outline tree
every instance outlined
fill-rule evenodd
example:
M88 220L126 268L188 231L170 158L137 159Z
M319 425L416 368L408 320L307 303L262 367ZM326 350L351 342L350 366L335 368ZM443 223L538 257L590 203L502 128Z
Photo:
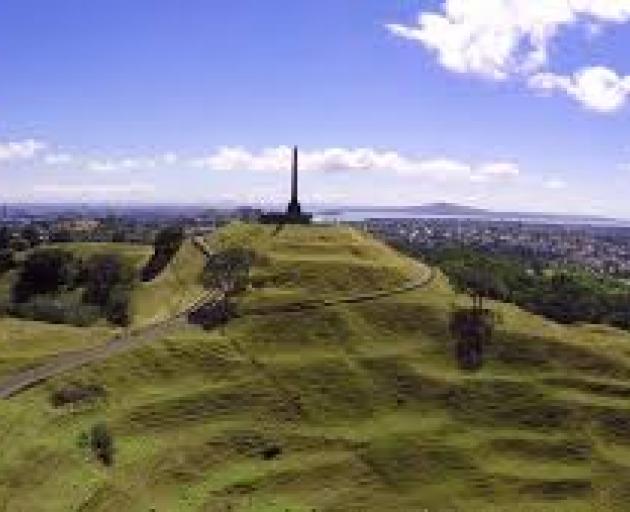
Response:
M178 251L184 239L184 232L182 226L170 226L163 229L157 233L154 243L154 248L156 252L162 253L173 254Z
M122 286L116 286L111 291L107 302L103 310L108 321L116 325L123 327L129 326L131 322L131 301L129 288Z
M457 340L456 351L456 356L461 369L468 370L478 370L483 364L484 349L486 344L491 340L493 333L494 323L491 312L474 307L472 308L465 308L454 311L451 315L449 328L451 333Z
M0 249L0 275L9 270L13 269L16 265L14 254L10 249Z
M21 238L25 240L31 247L35 247L41 243L41 234L39 229L35 226L31 224L23 228L21 232Z
M230 248L215 254L209 258L204 270L203 279L204 286L220 290L224 296L229 296L244 291L249 283L250 270L255 258L254 252L248 249L242 248Z
M110 297L112 289L119 286L131 286L135 277L134 269L129 265L117 254L100 254L90 257L84 266L83 278L85 283L85 301L103 307L107 304Z
M0 226L0 249L6 249L10 248L10 247L12 236L10 229L6 226L2 226L1 228Z
M179 226L171 226L163 229L156 235L154 242L154 253L143 269L142 272L142 280L145 282L151 281L161 273L177 252L183 243L185 234L183 228Z
M484 299L505 300L509 294L509 290L497 273L493 271L490 264L483 260L478 260L471 265L462 269L459 278L461 285L465 292L471 296L473 303L473 309L484 310Z
M58 249L42 249L34 252L29 255L24 264L13 290L14 299L17 303L26 301L33 295L58 292L63 289L70 289L76 285L81 266L80 260L76 259L72 253Z
M114 462L114 442L113 437L106 423L98 423L92 427L90 435L90 445L94 454L98 460L106 466L111 466Z
M98 306L108 320L116 325L127 326L130 322L130 290L135 279L134 269L129 265L117 254L101 254L92 256L85 265L83 279L85 283L84 302Z

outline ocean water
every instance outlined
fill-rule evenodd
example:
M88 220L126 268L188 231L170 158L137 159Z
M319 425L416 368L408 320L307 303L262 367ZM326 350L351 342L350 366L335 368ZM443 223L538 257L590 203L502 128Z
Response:
M586 225L590 226L630 228L630 220L602 219L583 219L570 217L538 216L529 217L525 215L516 217L512 216L493 215L477 216L437 215L415 214L411 212L398 212L371 210L356 210L351 211L343 211L332 213L314 213L315 221L324 222L360 222L373 219L390 219L394 220L415 219L434 219L491 222L505 222L574 225Z

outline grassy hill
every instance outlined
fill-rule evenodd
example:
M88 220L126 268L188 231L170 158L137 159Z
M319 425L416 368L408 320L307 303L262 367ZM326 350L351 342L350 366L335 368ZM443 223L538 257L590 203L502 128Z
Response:
M104 342L115 334L117 330L103 323L89 328L81 328L65 325L56 325L16 318L0 318L0 377L4 377L19 370L31 367L40 363L51 356L64 352L84 349ZM108 253L116 253L139 271L152 252L152 248L148 246L132 244L84 243L66 243L53 246L69 251L80 257L87 258L95 254ZM9 300L12 288L16 278L17 270L13 270L0 276L0 302Z
M51 357L65 352L81 350L104 343L120 331L102 321L90 328L82 328L66 325L57 325L22 319L0 317L0 379L18 371L35 366ZM152 282L138 284L132 293L133 329L166 319L179 311L203 291L199 283L199 279L204 263L203 255L189 242L185 242L180 251L162 273ZM139 272L152 253L153 247L135 244L113 243L67 243L54 246L71 252L79 257L86 258L96 254L111 253L118 254ZM0 276L0 299L8 300L17 271L12 271Z
M166 319L179 311L203 292L199 279L205 262L203 255L194 247L190 241L185 241L178 253L160 275L151 282L138 284L132 292L132 313L134 326L143 326ZM69 251L80 257L87 258L95 254L112 253L120 256L136 269L139 273L153 252L153 247L145 245L118 243L65 243L56 246Z
M453 356L454 346L448 331L448 315L454 305L467 300L455 294L440 275L426 288L380 300L281 315L245 316L212 333L188 326L153 344L77 371L0 404L0 509L13 512L65 511L235 511L242 512L423 511L625 511L630 497L630 334L595 326L562 327L507 305L493 304L501 318L483 370L473 374L460 372ZM277 233L263 226L230 226L214 241L218 246L247 245L259 253L253 288L242 300L242 310L296 300L341 296L394 287L425 274L428 270L358 232L343 228L288 227ZM104 384L108 397L95 405L54 409L49 403L50 392L71 382ZM92 424L106 420L113 430L117 449L115 466L106 470L95 461L82 440Z
M151 282L139 284L132 293L132 310L134 324L141 326L164 320L182 310L204 292L200 279L205 262L205 256L194 246L190 240L186 240L169 265Z

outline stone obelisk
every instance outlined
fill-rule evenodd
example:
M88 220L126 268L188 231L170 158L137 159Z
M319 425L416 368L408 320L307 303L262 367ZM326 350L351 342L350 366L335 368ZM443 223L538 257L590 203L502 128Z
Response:
M290 202L288 206L287 213L289 217L298 218L301 214L301 206L299 202L298 195L298 150L297 146L293 148L292 161L292 168L291 191L291 197Z
M297 146L293 148L292 155L291 186L291 195L286 212L272 212L261 215L260 222L264 224L277 224L281 226L285 224L310 224L312 221L312 215L308 213L303 212L299 201L298 192L299 169L298 166L298 149Z

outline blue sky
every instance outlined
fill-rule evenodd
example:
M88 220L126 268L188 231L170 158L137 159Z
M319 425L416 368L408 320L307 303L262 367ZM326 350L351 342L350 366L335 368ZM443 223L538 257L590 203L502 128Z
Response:
M630 66L625 55L630 43L630 0L438 0L434 1L350 0L133 0L3 0L0 4L0 201L230 202L267 203L286 200L289 145L298 144L303 151L303 191L306 202L360 204L415 204L437 201L451 201L492 208L606 214L630 217L630 205L625 196L630 184Z

